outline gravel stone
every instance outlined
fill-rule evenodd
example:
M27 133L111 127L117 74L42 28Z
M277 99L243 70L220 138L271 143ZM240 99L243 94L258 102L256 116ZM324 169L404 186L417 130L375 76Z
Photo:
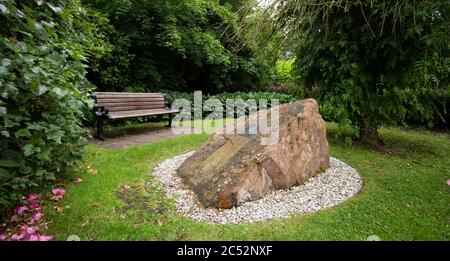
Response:
M333 207L349 199L357 194L362 187L363 181L361 177L354 168L335 158L330 157L330 167L323 173L309 179L304 184L284 190L275 190L265 195L264 197L254 201L247 202L237 207L226 209L204 208L197 200L195 194L183 184L181 178L176 175L176 171L186 159L195 152L191 151L166 160L157 165L153 170L152 174L163 187L169 197L176 201L176 213L198 221L202 221L211 223L226 224L250 223L264 221L272 219L287 218L295 214L310 213Z

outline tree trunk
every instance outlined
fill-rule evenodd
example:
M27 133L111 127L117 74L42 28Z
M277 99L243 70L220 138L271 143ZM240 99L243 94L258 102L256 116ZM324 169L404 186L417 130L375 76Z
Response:
M362 126L359 126L359 138L358 142L364 145L372 147L379 147L384 145L384 143L380 136L379 137L378 128L375 126L369 126L362 124Z

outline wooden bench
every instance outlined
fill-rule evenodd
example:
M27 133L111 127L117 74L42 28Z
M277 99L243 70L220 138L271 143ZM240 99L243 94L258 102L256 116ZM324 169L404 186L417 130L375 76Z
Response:
M171 126L172 114L180 112L177 110L171 110L164 93L136 93L114 92L97 92L92 95L95 102L94 113L97 118L97 131L96 138L99 139L104 140L103 131L103 125L105 120L113 120L138 117L159 115L168 114L169 116L169 127Z

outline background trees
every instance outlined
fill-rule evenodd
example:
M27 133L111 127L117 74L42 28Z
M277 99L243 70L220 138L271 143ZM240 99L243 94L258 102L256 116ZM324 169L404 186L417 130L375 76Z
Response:
M107 23L99 24L101 33L105 35L111 44L109 54L101 59L92 59L91 63L95 65L89 76L93 83L101 90L130 90L141 91L166 89L182 91L202 90L206 92L216 93L221 91L250 90L258 89L261 85L262 75L265 69L264 63L257 63L253 57L254 51L246 46L236 49L230 37L238 26L239 16L231 11L238 8L244 1L177 0L150 1L146 0L115 1L105 0L95 1L85 0L86 5L95 10L107 19Z
M442 102L445 95L449 93L450 59L449 22L448 18L450 7L447 1L411 1L407 0L387 1L353 1L275 0L266 12L264 27L270 26L281 33L281 44L296 46L296 56L295 69L307 96L319 98L323 110L334 119L343 124L357 126L361 140L370 143L379 141L377 130L382 124L403 123L408 115L425 122L432 122L434 118L441 117L446 112Z

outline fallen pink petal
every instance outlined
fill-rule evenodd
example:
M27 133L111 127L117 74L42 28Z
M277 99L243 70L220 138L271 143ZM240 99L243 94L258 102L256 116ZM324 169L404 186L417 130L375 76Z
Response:
M54 201L59 201L63 199L63 196L53 196L51 199Z
M53 239L53 236L47 235L38 235L38 239L40 239L36 241L49 241Z
M25 232L27 234L32 234L36 233L37 229L38 230L40 229L36 226L29 227L26 225L22 225L20 230Z
M39 219L40 221L43 215L41 212L38 212L34 214L30 219L31 222L34 223L39 221Z
M28 239L28 241L40 241L39 238L40 238L39 235L37 235L33 234L35 235L30 235Z
M65 190L60 188L56 188L52 190L52 194L56 196L63 196L65 194Z
M15 241L21 240L24 236L25 235L18 233L16 233L12 235L10 239L10 240Z
M80 178L76 178L73 182L77 184L82 182L82 179Z
M12 235L10 239L13 241L17 241L25 238L27 235L26 231L22 230L19 231Z
M26 198L26 200L30 202L33 201L34 201L40 198L41 196L41 194L29 194Z
M15 213L19 215L23 215L24 213L25 212L29 210L30 209L26 206L20 206L15 209Z
M39 235L35 233L39 230L39 226L30 226L30 227L24 224L25 225L21 225L19 230L14 234L10 237L10 240L15 241L47 241L52 239L54 237L50 236L44 235ZM7 238L2 234L4 240ZM39 214L42 216L41 212ZM35 217L36 215L32 216Z
M53 239L53 236L45 235L40 235L34 234L36 235L30 235L30 238L29 236L28 241L48 241Z
M33 202L30 206L29 208L31 209L35 209L36 211L36 209L40 209L41 206L39 202Z

